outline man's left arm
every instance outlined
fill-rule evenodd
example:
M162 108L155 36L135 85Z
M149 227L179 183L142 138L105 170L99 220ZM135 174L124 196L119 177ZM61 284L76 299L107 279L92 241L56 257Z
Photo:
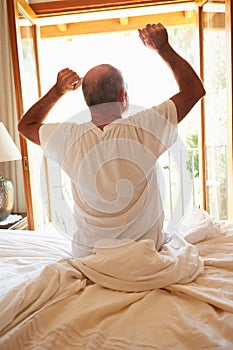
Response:
M82 80L75 72L67 68L65 68L58 73L56 84L50 89L46 95L45 95L37 102L24 114L19 122L18 127L19 132L27 138L36 144L40 145L39 130L49 112L58 101L66 92L76 90L81 86Z

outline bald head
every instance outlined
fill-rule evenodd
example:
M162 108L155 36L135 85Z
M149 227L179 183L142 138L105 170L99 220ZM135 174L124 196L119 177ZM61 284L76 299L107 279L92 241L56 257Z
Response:
M114 102L119 102L119 97L121 93L124 88L124 81L121 72L116 68L111 65L107 64L102 64L97 66L96 66L87 72L82 82L82 87L84 98L86 102L89 107L94 106L105 103Z

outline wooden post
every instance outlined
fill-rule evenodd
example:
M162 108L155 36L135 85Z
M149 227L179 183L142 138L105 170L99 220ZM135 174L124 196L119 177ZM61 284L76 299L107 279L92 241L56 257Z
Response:
M17 5L15 0L8 0L7 3L8 18L11 43L12 64L13 68L14 81L16 97L16 106L18 118L19 120L24 111L23 104L22 90L21 85L20 70L18 53L17 40L17 36L16 19L18 15L17 12ZM26 139L20 135L20 145L22 157L22 165L23 171L24 187L26 206L28 225L28 230L34 230L34 221L32 201L30 175L28 157L28 153Z

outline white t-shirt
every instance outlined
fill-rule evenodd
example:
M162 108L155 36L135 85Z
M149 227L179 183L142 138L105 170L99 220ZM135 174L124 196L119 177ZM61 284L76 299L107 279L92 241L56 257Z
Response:
M156 163L158 157L172 145L177 140L177 114L175 105L172 100L168 100L158 106L142 111L124 119L118 119L101 129L94 125L91 121L83 124L69 123L44 124L40 129L40 140L45 156L57 162L69 176L71 180L74 203L74 211L77 228L74 239L77 249L74 253L76 257L90 254L92 248L98 240L106 238L142 240L143 239L153 239L156 249L160 249L164 239L162 230L164 218L164 214L158 186Z

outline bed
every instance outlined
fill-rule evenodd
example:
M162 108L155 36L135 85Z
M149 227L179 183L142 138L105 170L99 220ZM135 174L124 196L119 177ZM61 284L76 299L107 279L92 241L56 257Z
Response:
M112 240L104 240L97 244L91 256L78 259L71 259L71 244L68 238L57 232L40 232L0 230L1 249L0 258L0 272L1 276L0 291L0 350L32 350L52 349L56 350L99 349L118 350L181 349L233 349L233 224L213 222L206 212L199 211L197 220L197 212L190 212L170 241L164 245L160 252L156 252L151 241L147 240L138 242L128 241L117 243Z

